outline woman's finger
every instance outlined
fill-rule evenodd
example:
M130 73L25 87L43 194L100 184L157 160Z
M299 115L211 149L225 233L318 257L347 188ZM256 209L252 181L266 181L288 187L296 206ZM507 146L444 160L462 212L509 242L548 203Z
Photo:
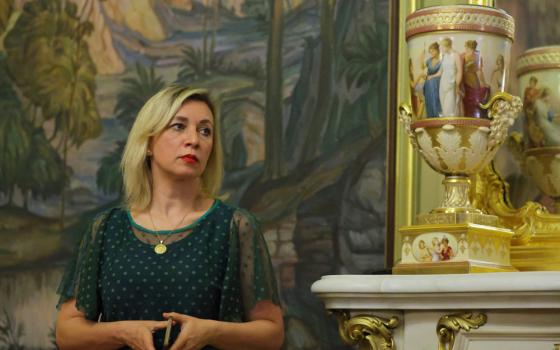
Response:
M157 330L159 329L163 329L167 327L167 321L153 321L152 325L151 323L151 328L152 332Z
M182 331L179 335L176 340L173 344L171 348L168 350L177 350L182 349L186 346L187 342L186 336L184 332Z
M150 350L155 350L155 348L153 344L153 340L152 335L148 333L144 333L142 341L143 343L143 349Z
M171 316L174 321L177 321L181 323L183 323L187 321L189 317L186 315L174 312L170 312L168 313L163 313L163 317L167 319Z

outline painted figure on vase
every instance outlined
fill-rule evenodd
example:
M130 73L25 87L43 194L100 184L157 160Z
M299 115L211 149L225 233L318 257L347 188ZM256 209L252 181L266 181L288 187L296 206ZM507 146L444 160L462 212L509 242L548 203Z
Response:
M525 88L523 98L523 106L526 120L525 127L525 133L528 137L530 147L541 147L544 143L544 134L536 122L536 115L535 104L541 93L541 90L538 86L538 79L534 76L529 77L529 85Z
M440 257L442 261L450 260L454 255L453 248L449 245L449 241L447 237L443 237L441 241L441 246Z
M480 103L485 103L488 99L490 90L484 79L484 75L482 70L483 66L483 61L479 51L476 50L477 46L477 42L474 40L467 40L465 43L465 52L461 55L463 63L463 80L462 82L464 95L463 99L464 115L468 117L483 118L487 117L486 111L480 108Z
M492 72L490 82L490 97L494 96L497 93L503 91L504 86L505 72L505 67L504 56L500 54L496 59L496 68Z
M535 120L543 135L542 146L560 146L560 115L554 112L551 106L552 91L548 87L544 87L541 92L539 97L535 102Z
M429 250L426 245L424 240L420 240L418 244L418 257L421 262L431 262L432 260L432 256Z
M442 109L440 101L440 95L439 95L441 75L441 67L442 63L440 59L440 50L438 42L434 42L429 46L428 50L430 57L425 61L426 71L426 81L424 85L424 94L426 106L426 113L427 117L439 117L442 113Z
M523 102L523 104L526 109L528 108L532 108L535 102L536 101L540 94L540 88L538 88L538 80L535 76L531 76L529 79L529 86L526 87L524 91Z
M425 83L425 74L423 73L419 75L415 80L414 77L414 71L413 66L412 59L409 59L409 76L411 99L412 107L415 114L418 118L422 118L424 113L424 109L425 99L423 91Z
M431 261L434 262L440 261L441 259L440 250L441 252L441 245L439 239L436 237L435 236L432 240L432 245L429 250L431 255Z
M439 94L442 111L441 117L446 117L459 116L461 113L461 92L460 88L461 84L463 71L461 59L459 53L452 48L452 40L449 38L444 38L441 44L443 55L440 71L435 75L441 77L439 90Z

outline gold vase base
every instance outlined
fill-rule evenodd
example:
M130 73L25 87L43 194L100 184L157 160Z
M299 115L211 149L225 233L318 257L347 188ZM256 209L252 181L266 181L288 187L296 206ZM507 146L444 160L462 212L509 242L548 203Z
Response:
M489 264L484 264L473 261L462 261L458 262L425 263L419 266L418 264L398 264L393 268L392 273L398 275L434 274L464 274L481 273L504 272L514 272L519 271L512 266Z
M508 229L468 222L464 223L414 225L402 227L399 231L401 244L401 260L393 269L393 274L451 274L468 273L507 272L518 271L510 262L510 244L514 232ZM481 214L470 214L475 215L493 216Z
M484 213L480 210L475 208L469 207L440 207L434 209L430 211L430 214L451 213L469 213L478 214L482 214Z
M532 220L527 220L531 225L531 231L525 231L517 232L512 240L511 253L511 264L521 271L560 271L560 215L548 213L544 211L538 210L529 217Z
M450 224L466 224L470 223L474 224L498 227L498 217L494 215L490 215L476 212L465 211L447 212L434 212L439 209L435 209L432 213L426 214L417 214L416 221L418 225L427 225Z
M548 243L547 245L533 244L525 246L511 246L511 263L520 271L560 271L560 242L556 242L554 243Z

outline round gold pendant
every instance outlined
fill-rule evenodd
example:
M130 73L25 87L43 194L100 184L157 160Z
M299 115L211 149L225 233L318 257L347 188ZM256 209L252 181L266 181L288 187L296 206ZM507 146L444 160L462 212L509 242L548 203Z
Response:
M160 255L165 253L167 250L167 249L166 245L162 243L158 243L154 248L155 253Z

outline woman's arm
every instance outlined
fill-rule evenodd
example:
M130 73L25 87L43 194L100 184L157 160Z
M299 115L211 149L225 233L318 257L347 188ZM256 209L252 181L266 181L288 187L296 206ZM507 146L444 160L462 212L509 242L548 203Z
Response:
M56 322L56 341L60 350L86 349L109 350L121 348L128 345L134 349L150 350L154 350L152 332L158 329L165 328L167 321L131 321L109 322L94 322L86 319L84 314L76 308L76 302L74 298L62 304Z
M479 64L477 70L477 76L479 80L481 86L489 86L486 82L483 70L483 61L482 57L479 57Z
M457 90L458 89L460 89L460 85L462 81L463 77L463 61L461 57L458 53L455 53L455 58L456 72L455 82Z
M199 349L204 346L209 345L224 350L277 350L281 348L284 338L284 326L281 308L270 301L265 300L257 303L250 313L250 322L227 322L201 319L176 313L165 313L164 317L171 317L181 324L181 332L178 338L170 350L184 350Z
M426 70L427 77L427 80L433 79L434 78L441 77L443 73L441 65L440 66L436 73L435 73L431 75L428 74Z

